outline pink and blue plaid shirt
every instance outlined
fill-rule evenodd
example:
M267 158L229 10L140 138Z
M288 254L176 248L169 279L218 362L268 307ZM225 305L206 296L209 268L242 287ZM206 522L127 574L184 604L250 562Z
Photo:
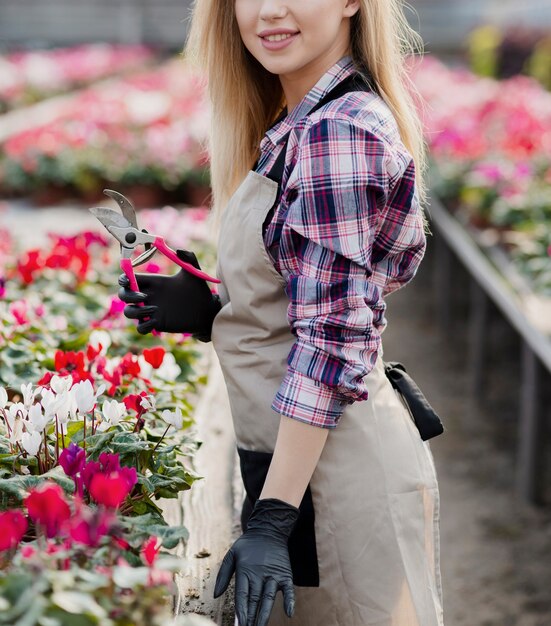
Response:
M292 111L272 125L261 141L257 172L264 175L270 170L284 144L285 135L290 131L279 202L264 235L266 249L276 269L285 280L289 302L287 318L296 340L288 356L288 370L272 403L273 410L300 421L327 428L335 428L347 404L368 399L368 391L363 379L374 367L378 353L382 355L381 334L386 326L384 297L403 286L413 278L424 255L426 241L414 178L414 161L401 141L394 117L380 96L372 92L351 92L330 102L308 117L308 112L328 91L354 71L351 56L345 56L326 72Z

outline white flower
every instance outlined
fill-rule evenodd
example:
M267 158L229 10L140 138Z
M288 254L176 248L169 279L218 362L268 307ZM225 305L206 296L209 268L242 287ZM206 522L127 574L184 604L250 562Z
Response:
M102 412L104 419L112 425L118 424L126 412L126 407L124 403L113 400L105 400L102 405Z
M67 392L71 387L73 383L73 380L71 376L60 376L54 375L50 381L50 386L53 391L57 394L61 394Z
M162 419L168 424L172 426L177 430L181 430L183 423L183 416L180 408L178 406L175 411L171 412L170 410L166 409L162 412Z
M24 432L21 437L21 444L27 453L33 456L37 454L41 444L42 440L40 433L36 432Z
M29 419L27 426L33 431L40 433L42 433L49 422L52 416L42 413L42 407L40 403L35 403L30 407L28 415Z
M6 414L6 418L10 428L13 428L14 423L16 418L21 419L25 419L27 416L27 410L23 403L17 402L19 403L13 403L8 409ZM22 414L17 416L18 412Z
M138 361L140 368L140 375L147 379L150 379L153 372L153 368L151 364L146 361L141 353L138 357Z
M101 344L101 349L100 354L105 355L112 342L109 333L103 330L95 330L90 333L88 343L97 350Z
M32 387L33 387L32 383L28 383L27 385L23 384L20 386L23 397L23 402L26 408L29 408L34 401L34 399L39 389L33 391Z
M154 374L156 377L166 381L171 382L175 380L181 372L181 369L176 362L175 358L173 354L169 352L167 352L160 367L156 370Z
M81 413L86 413L92 410L97 401L97 396L101 395L105 389L105 385L101 385L95 395L92 384L89 380L85 380L78 383L74 384L71 390L74 394L78 411Z
M154 396L150 395L146 395L148 396L142 396L139 403L141 407L145 409L146 410L155 410L156 406L156 402Z
M45 414L49 417L53 417L59 409L65 400L63 394L56 396L52 391L47 389L43 389L42 394L41 400L41 404L44 410Z
M57 395L57 399L56 406L56 416L59 422L65 424L68 420L71 409L75 403L74 398L74 394L71 393L71 391L66 391Z
M2 387L0 387L0 409L4 409L6 406L8 399L8 397L6 389Z

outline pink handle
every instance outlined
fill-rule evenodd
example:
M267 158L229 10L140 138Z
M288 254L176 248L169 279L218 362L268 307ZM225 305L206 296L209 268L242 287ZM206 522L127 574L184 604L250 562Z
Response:
M140 291L138 285L133 266L131 260L126 258L122 258L120 262L120 266L123 271L129 280L132 291L136 292ZM138 302L136 306L144 306L144 302ZM150 319L149 317L144 317L142 321L146 321Z
M120 262L120 266L123 271L129 280L131 289L135 292L139 291L139 289L133 266L131 260L126 258L122 258ZM143 303L138 303L138 305L143 305Z
M192 265L181 260L173 250L167 246L164 240L160 237L156 237L153 245L168 258L187 271L196 276L215 283L222 283L219 279L212 277L206 273L196 268Z

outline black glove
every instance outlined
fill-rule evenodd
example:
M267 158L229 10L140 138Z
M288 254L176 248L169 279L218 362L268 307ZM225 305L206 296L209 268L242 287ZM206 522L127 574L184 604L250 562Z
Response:
M246 531L236 540L223 559L215 584L214 597L220 596L227 588L234 571L236 575L235 584L235 605L239 626L267 626L277 591L281 588L284 598L285 611L288 617L293 616L295 599L292 573L288 550L288 539L299 517L299 508L276 498L258 499L248 521ZM255 617L259 608L258 622Z
M210 334L214 318L222 306L218 295L212 293L206 280L196 276L181 268L179 272L173 275L151 274L135 274L140 292L131 291L129 278L124 274L120 275L118 281L120 288L118 294L119 298L128 304L124 309L124 314L127 318L140 320L137 329L143 335L154 329L158 331L191 333L195 338L205 342L210 341ZM179 258L197 268L201 269L194 252L177 249L176 253ZM144 306L137 306L138 302L144 302Z

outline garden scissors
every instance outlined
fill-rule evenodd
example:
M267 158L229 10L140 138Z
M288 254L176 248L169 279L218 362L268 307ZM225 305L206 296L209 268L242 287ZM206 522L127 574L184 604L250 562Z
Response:
M169 247L162 237L153 235L144 230L138 230L136 212L131 202L122 194L113 190L105 189L104 193L116 201L121 209L122 213L103 207L96 207L88 209L119 242L121 247L121 259L120 264L121 268L128 278L132 291L139 291L134 271L134 267L142 264L147 261L158 251L185 270L202 279L220 284L220 280L211 276L179 258L174 250ZM145 245L146 250L132 261L131 256L138 245Z

